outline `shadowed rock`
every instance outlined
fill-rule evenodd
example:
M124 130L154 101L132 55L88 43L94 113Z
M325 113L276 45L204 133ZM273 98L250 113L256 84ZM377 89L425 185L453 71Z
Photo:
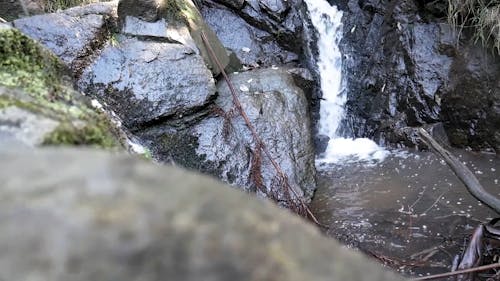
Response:
M222 81L217 84L218 95L214 106L203 115L186 116L182 119L169 121L143 130L137 133L141 138L146 140L146 144L160 160L167 161L171 160L185 167L214 175L231 184L253 191L263 188L269 190L276 182L276 171L265 154L258 155L252 134L234 106L232 96L226 83ZM229 77L236 88L239 99L251 122L276 161L280 165L298 194L308 201L312 196L315 186L314 150L312 144L309 113L307 109L307 100L302 90L295 85L293 75L282 68L268 68L233 74ZM261 174L264 186L260 186L255 177ZM283 200L283 191L279 190L276 195Z

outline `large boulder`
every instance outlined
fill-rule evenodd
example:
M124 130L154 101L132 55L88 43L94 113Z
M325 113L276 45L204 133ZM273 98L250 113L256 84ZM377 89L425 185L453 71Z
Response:
M141 138L147 140L145 145L149 147L154 155L158 155L163 162L171 160L186 167L214 175L229 183L251 190L263 191L268 194L277 183L276 171L266 155L257 148L251 133L234 105L232 96L226 83L222 81L217 84L218 95L214 105L203 114L196 116L185 116L184 121L173 120L137 133ZM301 89L296 86L292 75L286 69L268 68L233 74L229 77L236 88L239 99L251 122L274 158L289 178L289 182L299 196L307 200L311 199L315 186L314 151L311 138L311 127L306 97ZM275 196L279 199L284 199L284 192L280 189Z
M0 140L8 138L29 146L48 145L91 145L108 148L118 146L120 142L117 137L120 133L105 114L92 108L88 100L73 88L73 82L65 65L55 56L32 40L21 34L18 30L4 25L0 25Z
M316 228L282 209L222 185L211 179L172 168L158 166L129 156L105 154L101 152L60 150L31 151L5 150L0 145L0 177L2 181L0 190L0 280L72 280L77 281L100 280L166 280L265 280L394 281L403 279L356 253L323 236Z

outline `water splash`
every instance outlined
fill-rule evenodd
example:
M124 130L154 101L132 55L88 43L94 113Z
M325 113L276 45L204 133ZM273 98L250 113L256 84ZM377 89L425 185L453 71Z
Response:
M312 22L318 33L318 43L319 57L317 63L321 79L321 87L323 94L320 110L319 133L330 138L327 149L318 162L323 163L337 163L345 161L382 161L389 153L371 140L365 138L359 139L343 138L338 135L338 131L342 120L344 116L344 107L347 99L342 78L342 55L340 51L339 44L342 38L342 12L338 10L336 6L332 6L325 0L306 0Z

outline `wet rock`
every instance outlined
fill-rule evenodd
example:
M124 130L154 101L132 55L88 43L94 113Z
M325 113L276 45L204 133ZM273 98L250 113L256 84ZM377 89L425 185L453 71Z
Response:
M198 55L190 48L180 44L150 41L144 41L134 37L119 36L116 45L109 44L102 52L100 56L85 70L79 82L79 86L83 91L91 94L101 101L121 118L125 127L133 130L152 122L177 115L184 114L194 111L206 105L215 94L215 85L211 73L205 66L202 57Z
M403 132L405 127L415 127L440 122L440 105L448 80L448 75L453 59L449 49L453 49L455 40L449 27L436 21L426 21L421 16L422 8L413 1L403 1L390 5L384 1L348 1L344 17L344 38L341 48L346 57L344 61L348 97L347 106L347 120L344 126L344 132L359 137L369 137L394 143L415 144Z
M49 145L90 145L107 148L119 146L119 131L103 113L95 111L89 104L88 100L73 88L73 81L68 75L69 71L59 59L30 39L21 34L18 30L1 25L0 31L0 138L10 139L28 146Z
M97 3L83 7L79 7L56 13L40 15L18 19L13 22L14 26L33 39L39 42L49 49L66 63L77 77L81 70L88 62L88 58L98 51L106 41L110 33L110 29L113 25L113 18L116 17L116 4L110 3Z
M216 176L231 184L250 190L270 189L276 182L276 171L265 154L259 153L251 133L233 105L232 97L225 82L219 82L217 86L218 97L213 108L202 116L186 118L181 126L173 121L138 133L148 144L154 155L158 155L162 161L172 161L188 168L202 171ZM311 129L307 101L302 90L294 84L293 76L284 69L270 68L229 75L231 80L237 89L242 106L272 156L288 176L291 184L307 201L312 197L315 185L314 151L311 136ZM283 199L283 193L279 192L278 197ZM262 176L262 185L258 182Z
M304 43L303 27L303 23L305 4L302 0L290 0L286 1L278 0L265 1L249 0L243 7L237 8L227 3L228 1L215 1L225 5L231 9L248 23L253 26L267 32L273 36L278 44L287 50L295 53L300 54ZM211 0L203 0L206 6L213 6L216 4Z
M226 48L232 50L242 62L244 64L250 66L270 66L274 64L279 65L298 61L298 56L291 52L284 50L277 44L272 35L267 32L254 27L247 23L239 16L226 8L219 6L215 6L205 5L201 11L208 25L210 25Z
M291 280L365 280L368 274L373 281L394 281L403 279L362 256L321 235L317 229L295 216L271 204L229 188L211 179L176 169L154 165L140 159L91 151L48 150L42 151L3 151L0 146L0 177L2 181L0 192L0 278L4 280L89 280L161 280L167 276L169 280Z
M16 106L7 106L7 107L0 109L0 131L2 134L1 139L8 138L15 140L27 146L35 146L43 144L46 138L53 132L54 132L59 124L57 121L45 116L38 116L34 113ZM0 93L0 97L3 98L4 94ZM0 89L1 93L6 89Z
M481 47L473 44L469 44L459 51L451 69L449 87L442 99L442 116L446 130L452 144L459 147L470 147L477 150L487 150L500 152L500 57Z
M499 94L497 78L500 74L498 56L490 54L484 47L472 46L466 32L462 34L463 47L458 47L457 33L441 19L446 11L441 0L430 3L408 0L389 5L386 1L352 1L343 1L341 6L345 9L343 51L346 56L344 63L348 96L346 121L343 128L345 133L360 137L371 137L390 144L418 145L419 141L414 132L416 127L431 125L442 122L452 145L477 149L498 150L498 106Z

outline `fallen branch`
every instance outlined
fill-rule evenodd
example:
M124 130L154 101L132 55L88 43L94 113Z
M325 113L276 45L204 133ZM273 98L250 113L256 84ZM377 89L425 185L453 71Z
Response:
M428 280L447 277L463 274L475 272L483 271L496 268L500 268L500 263L493 263L495 264L491 264L472 268L445 273L432 275L413 279L413 280L417 281L422 280Z
M254 127L251 123L238 98L236 92L234 85L232 83L215 53L203 30L201 32L201 37L207 48L208 52L221 72L227 84L232 95L234 105L244 120L251 133L256 144L256 148L262 150L270 161L276 172L279 178L283 181L283 185L285 189L285 198L291 192L298 202L298 206L292 199L292 203L296 206L290 206L299 213L305 212L305 216L311 218L315 224L321 225L307 205L291 186L290 186L287 175L283 172L281 168L271 155L265 144L258 135Z
M450 152L445 149L424 129L420 127L419 133L423 141L443 158L455 174L464 184L469 192L477 199L498 213L500 213L500 199L492 195L487 191L483 187L475 176L460 160L453 156Z
M0 23L7 23L7 21L1 17L0 18Z

